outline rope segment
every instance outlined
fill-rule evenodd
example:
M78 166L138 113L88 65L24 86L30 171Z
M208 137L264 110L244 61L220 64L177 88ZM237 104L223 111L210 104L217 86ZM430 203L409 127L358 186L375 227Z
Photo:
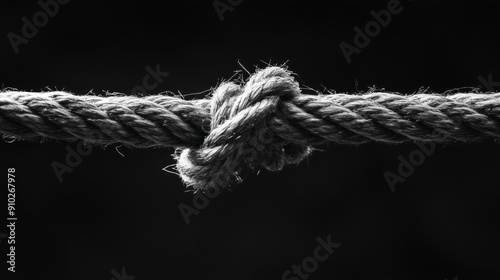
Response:
M392 93L378 92L356 95L343 94L313 95L302 94L299 85L288 70L278 67L269 67L256 72L243 84L224 82L214 90L211 98L188 100L171 96L157 95L144 97L76 95L62 91L38 92L0 91L0 133L22 139L43 137L66 141L79 141L99 145L118 143L137 148L166 147L176 148L177 169L187 186L203 190L216 187L225 187L239 180L239 175L246 168L265 168L272 171L281 170L285 165L299 162L310 153L312 146L332 142L342 144L360 144L370 142L400 143L408 141L427 141L444 142L451 141L476 142L500 138L500 93L458 93L450 95L428 94L401 95Z

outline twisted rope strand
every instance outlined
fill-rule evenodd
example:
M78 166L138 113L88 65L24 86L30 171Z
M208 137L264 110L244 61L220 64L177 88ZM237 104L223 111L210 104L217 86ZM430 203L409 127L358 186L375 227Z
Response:
M177 157L177 169L186 184L197 189L226 186L237 180L245 167L256 168L263 167L269 170L280 170L284 165L299 162L310 153L311 146L331 142L343 144L360 144L373 141L389 143L401 143L407 141L453 141L474 142L500 138L500 94L457 93L452 95L426 94L402 95L383 92L375 92L359 95L338 94L322 95L302 95L298 84L289 72L279 67L268 67L253 74L244 85L229 82L221 84L213 93L213 97L191 101L171 96L158 95L145 97L115 96L106 97L86 95L80 96L61 91L45 92L31 92L9 91L0 92L0 133L22 139L44 137L67 141L82 140L96 145L121 143L131 147L143 148L156 147L171 147L179 149Z

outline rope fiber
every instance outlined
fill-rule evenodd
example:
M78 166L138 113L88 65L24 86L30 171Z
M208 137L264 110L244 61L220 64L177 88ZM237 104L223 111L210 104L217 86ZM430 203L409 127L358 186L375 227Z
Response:
M217 187L225 187L239 180L239 175L246 169L265 168L272 171L281 170L285 165L299 162L310 153L311 147L331 142L342 144L360 144L370 142L400 143L408 141L425 141L446 142L450 141L475 142L500 139L500 93L456 93L451 95L431 94L419 94L405 95L383 92L374 92L353 95L345 94L311 95L302 94L298 84L290 72L280 67L270 67L257 71L243 84L228 82L220 84L213 92L211 98L188 100L173 96L157 95L144 97L77 95L61 91L43 92L0 91L0 133L20 139L49 138L66 141L82 140L87 143L99 145L118 143L137 148L164 147L176 147L177 171L187 185L199 190Z

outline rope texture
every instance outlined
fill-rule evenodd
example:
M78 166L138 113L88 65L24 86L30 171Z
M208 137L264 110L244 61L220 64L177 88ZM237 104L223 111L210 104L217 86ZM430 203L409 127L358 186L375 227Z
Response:
M310 153L312 146L332 142L343 144L360 144L373 141L389 143L401 143L409 140L442 142L449 141L474 142L500 138L500 94L458 93L450 95L427 94L402 95L383 92L375 92L359 95L338 94L320 95L304 95L290 72L280 67L268 67L253 74L243 85L232 82L226 82L219 85L210 98L189 101L178 97L159 95L143 97L123 96L79 96L60 91L48 92L31 92L9 91L0 92L0 133L22 139L45 137L67 141L83 140L88 143L99 145L117 143L139 148L162 147L176 147L177 170L186 184L200 190L216 187L225 187L239 180L241 173L247 168L253 169L262 167L272 171L281 170L285 165L299 162Z

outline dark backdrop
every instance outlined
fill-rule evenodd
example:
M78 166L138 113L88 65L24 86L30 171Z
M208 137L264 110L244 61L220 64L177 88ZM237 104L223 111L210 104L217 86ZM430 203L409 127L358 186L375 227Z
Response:
M178 205L193 206L193 193L186 192L180 178L162 169L174 163L171 149L129 149L116 145L96 147L59 181L52 166L55 161L64 164L69 149L77 150L77 143L5 141L0 142L1 173L14 166L17 180L16 277L27 279L281 279L286 270L314 255L318 237L341 245L309 274L307 279L499 279L498 199L500 146L494 143L438 145L410 175L391 189L383 174L388 171L398 176L398 166L420 150L414 143L399 145L371 144L359 146L328 145L315 152L308 160L277 173L262 171L209 201L206 207L190 217L187 226ZM28 90L63 89L77 94L115 92L130 94L141 86L149 68L169 72L147 94L169 91L183 94L188 98L201 98L222 80L231 78L236 71L247 77L243 67L251 71L269 64L286 64L304 86L352 93L369 90L372 86L410 94L422 87L438 92L461 87L480 87L482 91L500 89L499 53L498 26L499 3L492 1L401 1L402 12L392 15L390 22L348 63L339 46L343 42L354 46L355 27L363 28L374 19L370 12L385 9L390 1L218 1L233 6L219 17L212 1L74 1L58 6L59 10L15 51L8 34L22 36L23 16L33 23L33 16L43 8L35 1L3 1L0 5L0 86ZM7 240L3 234L0 245L3 275L14 276L6 270ZM6 195L2 200L2 216L6 213ZM291 273L287 279L301 279ZM0 233L8 233L3 225Z

